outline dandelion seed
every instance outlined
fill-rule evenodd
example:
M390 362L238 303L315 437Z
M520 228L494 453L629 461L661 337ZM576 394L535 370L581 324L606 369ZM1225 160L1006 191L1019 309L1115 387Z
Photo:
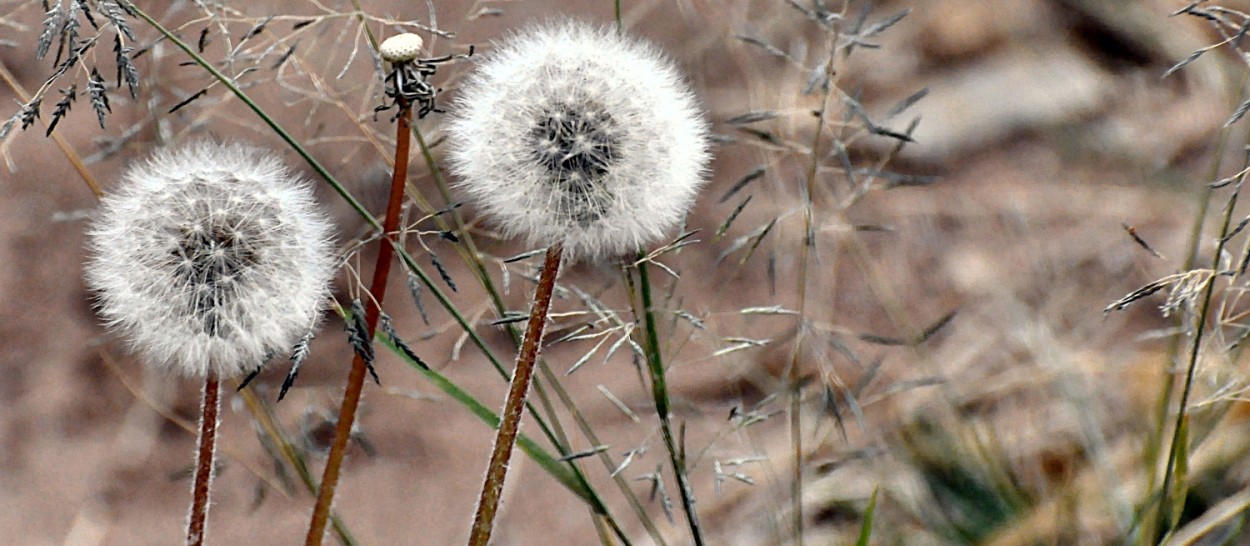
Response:
M451 164L459 179L459 188L507 235L523 236L531 246L563 244L565 256L572 260L613 257L634 251L680 224L701 185L710 156L707 125L695 98L671 62L649 44L579 22L567 21L525 28L498 46L461 87L450 126Z
M255 370L269 354L284 353L308 333L323 309L328 283L334 271L329 222L317 212L308 184L283 166L278 159L252 147L203 142L179 149L164 149L129 169L117 191L103 199L98 216L89 234L92 255L86 269L87 282L96 293L98 311L109 328L119 333L153 367L192 376L236 377Z

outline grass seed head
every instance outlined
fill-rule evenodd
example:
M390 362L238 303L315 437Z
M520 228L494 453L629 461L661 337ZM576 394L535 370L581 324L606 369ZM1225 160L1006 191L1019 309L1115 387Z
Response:
M485 58L461 88L450 120L451 164L459 179L458 188L507 235L524 237L532 246L563 243L566 257L573 260L612 257L631 252L680 224L702 184L710 156L707 124L696 99L671 61L650 44L581 22L561 21L532 26L510 36Z
M98 311L108 327L121 335L151 366L193 376L235 377L257 369L269 356L289 350L312 328L323 308L334 267L329 223L317 210L308 183L266 152L245 146L201 142L186 147L160 149L148 159L131 166L114 192L104 198L88 236L91 254L86 269L86 281L96 293Z

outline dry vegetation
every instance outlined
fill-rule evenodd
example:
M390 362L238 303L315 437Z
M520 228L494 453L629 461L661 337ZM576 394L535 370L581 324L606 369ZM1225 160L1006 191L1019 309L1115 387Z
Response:
M1225 125L1247 96L1237 13L1199 3L1206 16L1168 15L1188 5L1178 0L810 1L623 1L622 24L672 54L702 98L718 139L712 176L688 221L689 245L660 245L650 268L674 422L680 427L704 534L708 544L786 544L794 540L797 508L807 544L853 543L871 512L873 544L1153 544L1171 527L1171 544L1241 544L1250 484L1245 365L1240 350L1246 334L1244 209L1234 200L1244 174L1247 120ZM113 49L116 31L100 18L98 34L81 14L80 40L99 41L50 86L63 24L56 26L48 56L35 58L46 15L38 2L0 0L0 120L18 120L0 144L0 532L2 544L164 544L182 532L198 403L194 382L149 373L98 326L81 279L84 220L127 162L157 146L200 136L244 140L301 159L233 93L143 21L128 16L135 95ZM562 13L612 25L613 2L401 2L278 1L139 3L235 82L375 215L384 209L395 130L388 111L374 117L383 86L372 40L405 29L423 34L431 56L490 49L490 41L530 21ZM561 424L568 443L553 447L528 415L524 430L553 456L607 447L575 461L633 544L690 542L642 360L641 327L621 265L580 265L563 272L548 336L539 415ZM460 402L391 351L379 347L380 387L369 383L335 507L358 544L456 544L466 537L493 433ZM434 286L423 286L396 266L386 307L397 331L433 369L495 412L506 388L486 353L510 366L517 346L500 316L526 312L539 258L507 260L531 249L498 238L465 207L463 226L435 213L453 200L431 166L443 162L441 114L415 123L431 157L413 152L405 246ZM227 403L210 544L295 544L304 534L313 504L299 464L319 477L351 356L338 316L329 316L290 395L273 404L287 369L278 362ZM517 454L504 495L495 544L593 544L601 518L533 461ZM344 306L366 285L376 251L367 224L327 184L317 188L336 221L346 266L336 282ZM1183 447L1165 480L1182 391L1188 393ZM441 66L434 81L451 98L470 60ZM1103 311L1129 293L1164 280L1123 310ZM1165 79L1160 76L1194 51L1226 41ZM21 130L32 93L44 93L39 116ZM62 119L53 112L71 84L79 97ZM457 316L472 325L483 346L466 335ZM100 83L110 104L100 124ZM793 485L798 447L801 498Z

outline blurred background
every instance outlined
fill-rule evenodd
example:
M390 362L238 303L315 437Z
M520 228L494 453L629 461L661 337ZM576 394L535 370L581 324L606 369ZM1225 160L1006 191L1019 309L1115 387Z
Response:
M1193 267L1210 267L1229 188L1207 189L1242 168L1247 122L1224 126L1245 97L1246 65L1224 45L1164 78L1170 67L1223 38L1208 18L1172 14L1189 4L1178 0L1077 0L919 1L629 0L621 3L625 29L669 52L701 98L718 139L711 178L688 223L699 242L658 258L676 274L660 276L667 312L664 334L677 420L683 423L698 506L711 544L771 544L791 541L791 447L783 378L793 362L803 378L803 509L807 544L850 543L876 489L874 544L1111 544L1135 536L1170 429L1160 430L1160 395L1188 361L1186 320L1196 299L1175 282L1120 312L1103 309L1142 286ZM133 18L137 99L116 79L110 28L83 62L50 86L38 120L0 141L0 528L4 544L169 544L181 535L188 497L199 386L180 378L151 374L99 327L82 281L83 233L95 201L86 179L108 190L127 163L160 145L200 137L240 139L279 150L294 165L304 166L248 109L154 30ZM381 104L379 71L365 28L383 38L403 28L423 34L431 55L491 51L490 42L526 24L566 15L612 25L612 1L271 2L139 2L230 75L374 211L383 207L394 128ZM388 353L377 364L383 386L369 385L335 508L360 544L453 544L465 541L493 432ZM1250 483L1239 363L1240 278L1220 282L1216 350L1203 349L1192 398L1194 437L1181 527L1237 544ZM591 340L552 344L543 354L559 374L594 349L600 352L561 381L588 419L666 541L690 541L677 505L671 523L651 475L668 463L648 397L627 349L609 356ZM220 544L297 544L303 537L313 500L277 454L262 420L237 394L227 401L208 542ZM509 478L494 544L591 544L598 540L589 512L576 497L519 454ZM296 387L271 415L319 477L350 356L338 318L329 315ZM396 274L387 311L423 359L493 409L502 403L504 383L427 293L428 323ZM54 72L54 57L35 58L46 7L34 1L0 1L0 122L15 117ZM433 252L458 286L451 298L507 362L513 353L481 288L450 242L428 232L410 242L414 256ZM525 311L534 263L501 261L525 249L472 224L510 309ZM103 130L84 98L44 137L60 89L75 81L81 94L94 65L108 84L111 112ZM614 309L629 308L617 266L578 265L562 281ZM654 543L597 460L581 463L637 544ZM321 199L339 223L345 250L364 233L364 223L320 182ZM556 303L556 334L583 326L588 299L570 291ZM421 158L414 159L411 191L438 209L446 204ZM444 65L435 77L447 105L471 60ZM248 388L271 402L287 368L279 361ZM372 258L372 250L350 254L338 288L345 295ZM439 159L442 115L434 114L416 124ZM813 209L811 260L799 261L808 202ZM815 156L817 194L804 189ZM833 45L835 76L821 80ZM576 451L596 445L571 433ZM662 489L677 499L666 468ZM1224 261L1240 259L1240 238ZM1192 253L1194 227L1205 229Z

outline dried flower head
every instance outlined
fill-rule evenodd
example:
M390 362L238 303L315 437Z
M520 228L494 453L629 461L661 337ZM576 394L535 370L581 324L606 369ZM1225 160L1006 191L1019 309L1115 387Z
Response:
M606 258L633 251L677 225L686 214L702 181L710 155L705 121L696 100L671 61L647 43L573 20L533 26L511 36L486 58L461 87L449 129L452 146L450 156L460 189L507 235L522 235L531 244L563 243L567 258Z
M330 223L317 211L308 183L264 151L242 145L202 142L179 149L163 149L129 169L116 191L102 200L98 215L88 235L92 254L86 268L86 281L96 293L98 311L109 327L121 334L150 365L192 376L234 377L258 368L268 357L288 350L314 326L323 307L335 264L330 239Z
M402 33L391 37L382 42L379 47L379 53L383 60L393 64L415 61L423 46L423 40L419 35L408 33Z

